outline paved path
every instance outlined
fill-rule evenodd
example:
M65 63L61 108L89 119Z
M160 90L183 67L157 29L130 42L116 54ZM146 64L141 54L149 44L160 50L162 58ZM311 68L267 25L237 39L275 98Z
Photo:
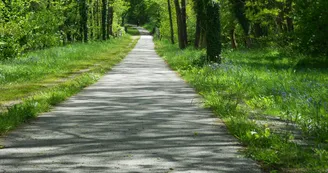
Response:
M233 173L248 172L252 173L260 171L252 160L242 158L237 150L241 148L238 142L229 135L225 127L218 119L212 118L212 114L208 111L199 107L195 103L198 97L192 89L172 71L166 65L161 58L156 55L151 36L143 35L134 49L123 61L97 83L87 88L83 91L57 107L51 113L45 113L36 120L9 134L3 141L6 148L0 150L0 172L96 172L131 173L200 172L226 172Z

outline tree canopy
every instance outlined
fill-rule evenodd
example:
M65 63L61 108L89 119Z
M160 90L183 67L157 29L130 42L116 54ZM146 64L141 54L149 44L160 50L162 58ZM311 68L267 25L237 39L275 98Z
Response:
M113 36L119 36L125 31L121 28L125 23L144 24L160 30L160 38L170 39L174 42L178 42L181 48L193 45L199 48L206 48L208 43L223 44L222 46L235 48L242 47L273 46L288 46L292 49L308 54L322 56L327 56L328 52L328 22L327 13L328 4L327 0L270 0L179 0L54 0L50 1L32 0L0 0L0 39L1 59L8 59L27 51L41 49L53 46L58 46L78 41L99 40L105 40ZM206 33L213 33L217 33L206 38ZM210 38L217 39L212 41L206 39ZM211 12L211 7L217 9Z

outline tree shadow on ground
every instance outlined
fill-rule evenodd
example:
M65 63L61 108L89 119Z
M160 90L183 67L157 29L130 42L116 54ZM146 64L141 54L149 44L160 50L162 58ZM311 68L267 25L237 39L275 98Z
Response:
M43 172L51 170L53 172L116 172L120 173L159 172L258 172L255 163L248 159L240 157L237 150L242 148L238 142L229 134L225 126L215 118L211 118L212 114L207 110L199 108L196 104L199 98L192 89L187 86L176 74L168 69L165 64L149 47L154 46L140 42L132 53L119 65L97 83L55 108L52 112L44 114L34 121L6 137L5 149L0 151L0 171L23 172ZM150 35L141 39L151 39Z

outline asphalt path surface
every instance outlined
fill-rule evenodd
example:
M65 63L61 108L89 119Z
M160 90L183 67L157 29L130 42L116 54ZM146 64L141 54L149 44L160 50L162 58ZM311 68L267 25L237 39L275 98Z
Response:
M200 106L201 100L194 90L185 83L176 73L169 69L163 60L156 54L151 36L142 28L138 28L142 34L136 46L122 62L114 68L97 83L85 89L80 93L54 108L51 112L40 115L36 120L24 125L1 139L1 144L6 147L0 150L0 172L70 172L79 172L150 173L181 172L196 173L205 172L250 173L261 172L254 160L244 158L238 151L242 148L235 138L229 134L224 124L209 111Z

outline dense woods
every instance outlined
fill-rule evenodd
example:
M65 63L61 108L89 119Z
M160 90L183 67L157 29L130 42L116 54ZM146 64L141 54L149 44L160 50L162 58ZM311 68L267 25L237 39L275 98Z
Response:
M121 16L125 13L128 8L128 3L121 0L61 0L44 1L38 0L2 0L0 3L0 32L1 36L0 49L0 59L9 59L28 51L42 49L49 47L63 45L76 42L85 42L97 40L106 40L113 36L118 36L125 31L121 28L122 20Z
M105 40L113 36L121 35L123 31L122 27L127 19L128 23L147 24L159 28L161 38L171 38L172 42L177 41L181 49L186 48L189 44L199 48L212 47L219 50L214 54L220 54L221 43L227 48L229 44L232 48L245 47L250 48L254 47L277 46L286 47L307 54L327 57L327 52L328 14L327 10L328 2L324 0L313 0L309 1L297 0L276 0L272 1L260 0L188 0L78 0L71 0L67 1L61 0L46 1L32 0L27 1L19 0L1 0L0 5L0 30L1 38L0 47L1 51L0 55L1 59L8 59L27 51L41 49L53 46L58 46L79 41L87 42L89 40ZM209 57L213 56L213 51L209 51Z
M289 48L290 50L316 56L327 57L328 32L327 13L328 2L324 0L312 0L308 1L300 0L275 0L271 1L263 0L192 0L194 1L174 0L170 1L164 0L150 0L146 1L140 0L134 0L135 6L131 6L129 11L130 17L130 22L139 21L144 24L146 23L151 24L151 27L158 27L160 30L160 37L166 39L171 39L173 35L177 36L174 41L178 41L180 49L185 49L189 44L199 48L209 47L213 47L206 44L217 44L215 49L219 49L220 42L227 48L255 48L271 46ZM173 19L173 27L175 34L170 33L171 23ZM169 18L172 13L175 17ZM176 8L173 10L167 7ZM213 37L213 40L206 40ZM221 31L221 34L215 34ZM222 36L220 40L218 35ZM139 18L136 16L143 16Z

